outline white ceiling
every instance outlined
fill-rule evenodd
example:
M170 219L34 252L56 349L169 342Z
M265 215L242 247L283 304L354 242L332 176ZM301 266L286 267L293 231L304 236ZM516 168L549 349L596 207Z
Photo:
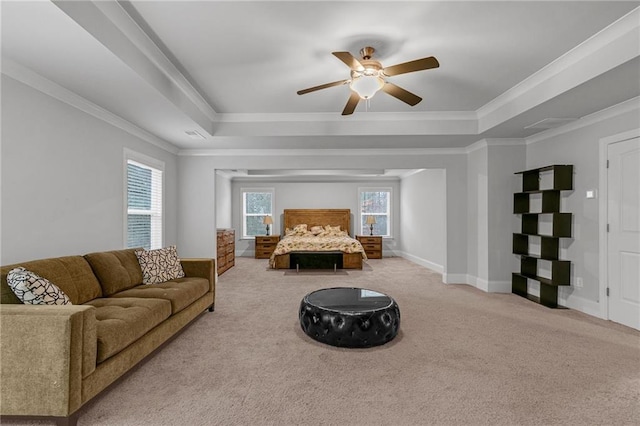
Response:
M135 1L1 2L3 73L29 84L42 77L139 127L152 138L168 142L180 150L255 149L376 149L465 147L483 138L524 138L541 131L525 127L546 118L578 118L640 96L640 1L281 1ZM432 55L438 58L441 68L391 77L392 82L425 98L418 106L411 107L384 93L377 94L368 105L361 101L353 116L340 116L349 94L348 85L297 96L297 90L350 77L348 68L330 53L345 50L356 56L366 44L378 49L376 57L386 66ZM193 129L206 136L204 140L193 140L184 133Z

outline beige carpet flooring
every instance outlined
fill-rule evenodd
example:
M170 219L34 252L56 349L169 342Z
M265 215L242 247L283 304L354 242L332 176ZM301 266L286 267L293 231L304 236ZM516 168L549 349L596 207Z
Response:
M640 424L640 332L571 310L551 310L511 294L488 294L466 285L443 285L440 275L401 258L372 259L363 271L296 273L267 270L267 261L243 258L219 279L215 312L205 314L154 357L81 411L79 425L554 425L627 425ZM335 286L357 286L385 292L395 298L401 309L401 330L396 339L385 346L367 349L341 349L314 342L301 331L297 316L300 299L311 290Z

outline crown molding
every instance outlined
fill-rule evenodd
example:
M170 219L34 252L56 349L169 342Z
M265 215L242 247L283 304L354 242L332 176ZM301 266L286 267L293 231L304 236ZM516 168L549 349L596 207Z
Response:
M313 156L361 156L365 155L370 156L396 156L443 155L462 155L466 154L466 148L463 147L459 148L421 148L415 149L411 148L403 149L200 149L178 150L178 156L195 156L218 157L231 156L235 157L260 156L270 157Z
M400 176L400 180L403 180L409 177L422 172L427 169L413 169L401 175Z
M347 117L342 116L336 113L217 113L217 121L221 123L254 123L267 122L271 123L276 122L280 123L285 122L346 122L364 122L397 121L423 121L427 120L450 121L462 121L477 120L477 115L476 111L431 111L427 112L357 112Z
M488 139L482 139L470 145L465 148L465 153L470 153L483 148L487 148L490 146L510 146L525 145L527 141L523 138L490 138Z
M126 7L131 6L130 1L126 0L125 1L109 2L101 1L95 2L98 8L109 17L116 27L120 29L125 36L146 56L199 108L201 112L207 116L212 122L217 120L218 114L205 99L201 94L189 81L146 32L129 12Z
M527 103L539 104L548 99L539 98L543 92L548 98L555 96L558 91L563 92L584 82L623 63L640 55L637 41L640 36L640 6L617 20L527 78L484 105L477 110L479 131L482 132L522 112L528 108Z
M552 129L530 136L525 139L527 145L542 141L588 126L592 125L605 120L610 119L635 110L640 110L640 96L639 96L585 116L577 120L560 127Z
M59 9L118 58L122 61L143 80L208 133L214 135L215 113L188 81L117 1L69 1L51 0Z
M119 116L103 108L67 89L45 78L28 68L8 59L2 59L1 72L9 77L92 116L99 119L136 137L173 154L178 154L178 148L172 144L152 134Z

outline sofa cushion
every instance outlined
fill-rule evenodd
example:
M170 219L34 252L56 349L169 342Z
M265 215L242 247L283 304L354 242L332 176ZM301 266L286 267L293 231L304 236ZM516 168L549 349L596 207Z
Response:
M7 277L7 282L9 286L20 300L25 304L43 305L66 305L71 303L67 295L58 288L57 286L46 279L22 267L17 267L8 272Z
M87 261L81 256L69 256L67 257L61 257L30 261L12 265L2 266L1 271L1 282L0 286L1 298L1 303L21 303L9 287L6 280L7 275L9 271L17 267L22 267L52 282L68 296L72 304L82 304L94 299L102 297L102 290L98 281Z
M121 250L91 253L84 256L93 270L101 285L104 296L109 296L116 293L136 286L142 284L142 271L135 253L136 249L125 249Z
M166 300L146 298L100 298L85 304L96 307L97 331L97 362L100 363L124 349L171 315L171 303Z
M159 284L149 285L141 285L132 289L123 291L112 296L115 298L125 297L148 298L154 298L167 300L171 302L172 314L179 312L204 295L209 291L209 281L204 278L197 278L181 278Z
M170 246L165 248L150 250L139 249L135 251L137 257L142 271L144 284L153 284L160 283L179 278L183 278L185 274L177 254L177 250L176 246Z

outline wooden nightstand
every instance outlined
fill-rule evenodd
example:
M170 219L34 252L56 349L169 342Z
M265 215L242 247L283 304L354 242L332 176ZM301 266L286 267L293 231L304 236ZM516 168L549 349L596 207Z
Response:
M269 259L275 248L280 239L280 236L276 235L274 236L255 236L255 258L260 259Z
M382 236L365 236L357 235L356 238L361 244L365 250L366 254L369 259L382 259Z

